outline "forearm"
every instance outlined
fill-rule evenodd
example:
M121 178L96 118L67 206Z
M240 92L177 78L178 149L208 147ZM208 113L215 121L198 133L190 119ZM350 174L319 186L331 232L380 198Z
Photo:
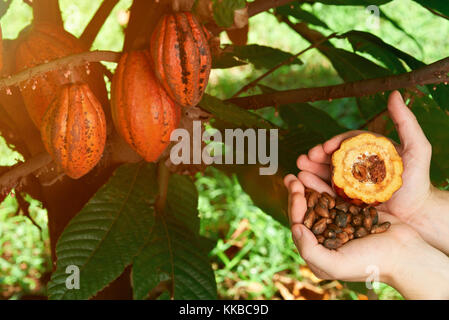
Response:
M403 249L404 254L401 258L400 261L393 270L388 283L395 288L407 299L449 299L449 258L439 251L426 243L422 242L418 247L414 246L411 250Z
M408 223L413 228L420 233L421 237L427 242L436 248L449 255L449 191L442 191L432 186L432 190L428 199Z

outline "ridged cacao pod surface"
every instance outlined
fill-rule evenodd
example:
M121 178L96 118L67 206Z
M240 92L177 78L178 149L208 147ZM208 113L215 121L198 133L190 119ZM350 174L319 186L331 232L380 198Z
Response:
M21 91L28 113L35 124L39 129L41 126L41 120L48 106L63 85L76 82L86 82L101 101L107 98L107 93L102 73L99 64L95 63L88 68L85 66L74 67L69 69L63 68L49 72L42 76L32 79L22 86ZM44 23L39 23L24 31L20 36L19 42L16 51L16 73L56 59L71 55L88 51L81 41L66 31L50 24Z
M78 179L84 176L94 168L102 157L106 141L106 122L104 113L101 105L87 85L88 84L71 84L63 86L59 93L50 105L43 118L41 130L42 139L47 150L53 158L57 165L70 177L74 179Z
M124 53L118 65L112 84L112 97L111 101L113 121L117 130L128 144L141 156L148 162L156 162L169 144L171 132L178 127L180 119L181 109L168 95L158 81L152 70L149 51L134 51L129 53Z
M212 60L209 45L203 27L191 13L187 12L180 12L182 13L169 14L162 17L153 33L151 44L151 53L156 75L170 96L183 107L196 106L201 100L208 83L211 69Z

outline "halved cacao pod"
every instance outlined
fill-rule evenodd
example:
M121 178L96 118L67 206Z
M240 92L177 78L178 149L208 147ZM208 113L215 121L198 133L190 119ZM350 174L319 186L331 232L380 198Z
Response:
M369 205L374 206L389 200L393 195L402 185L402 181L403 165L402 160L391 141L384 137L378 137L369 133L364 133L352 138L345 140L340 147L332 156L332 182L336 193L347 201L359 206L364 206Z
M202 26L192 14L188 12L180 12L182 13L169 14L162 17L153 33L151 44L151 53L156 75L170 96L179 104L185 107L196 106L201 100L208 83L211 69L212 60L209 46Z
M103 76L99 64L95 63L88 67L84 66L80 66L68 69L61 69L49 72L42 76L31 80L21 86L21 92L28 112L35 125L40 129L42 118L48 106L63 85L76 82L86 82L101 101L107 101L107 93ZM16 73L50 61L67 56L88 51L81 41L69 33L64 30L47 23L39 23L26 30L21 34L16 51Z
M106 141L106 122L104 113L101 105L92 92L87 84L81 84L79 83L66 85L62 87L59 93L49 106L42 120L41 134L45 147L59 167L70 177L74 179L78 179L85 175L95 167L102 157Z
M136 51L128 53L124 53L118 65L112 84L112 95L111 104L113 121L118 132L133 149L148 162L156 162L169 144L172 131L178 127L181 113L181 108L168 95L159 83L152 70L150 57L148 51Z

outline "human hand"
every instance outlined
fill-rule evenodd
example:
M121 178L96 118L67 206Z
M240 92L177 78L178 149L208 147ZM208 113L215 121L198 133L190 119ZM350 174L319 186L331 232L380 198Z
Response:
M413 226L419 224L417 220L421 219L434 189L430 181L430 166L432 151L432 147L425 136L414 115L405 104L399 92L395 91L390 95L388 103L388 110L398 132L401 141L401 145L396 145L396 149L403 159L404 169L402 177L403 181L403 185L393 196L389 201L381 205L379 209L389 212L399 218L400 220ZM301 155L297 162L298 168L303 171L298 175L300 179L311 174L315 175L330 183L331 176L331 156L340 146L344 140L362 133L362 131L352 131L336 136L323 144L315 147L309 151L308 155Z
M289 192L288 214L291 224L293 239L302 257L316 276L322 279L335 279L349 281L365 281L372 273L379 278L375 280L389 284L397 288L405 297L414 299L449 298L449 259L437 250L425 243L418 233L395 217L385 212L379 211L379 222L390 221L392 224L389 230L381 234L375 234L359 239L352 240L336 250L330 250L319 244L314 234L303 223L307 207L305 195L305 187L315 190L321 193L326 192L335 196L332 188L319 178L311 173L306 172L298 178L291 174L283 180Z

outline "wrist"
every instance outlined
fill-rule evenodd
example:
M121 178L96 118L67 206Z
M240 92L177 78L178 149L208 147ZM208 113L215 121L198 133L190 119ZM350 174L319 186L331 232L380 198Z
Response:
M400 252L389 271L385 276L385 282L396 289L407 299L449 299L449 258L439 251L426 243L421 239L417 238L412 240L407 244L401 244Z

